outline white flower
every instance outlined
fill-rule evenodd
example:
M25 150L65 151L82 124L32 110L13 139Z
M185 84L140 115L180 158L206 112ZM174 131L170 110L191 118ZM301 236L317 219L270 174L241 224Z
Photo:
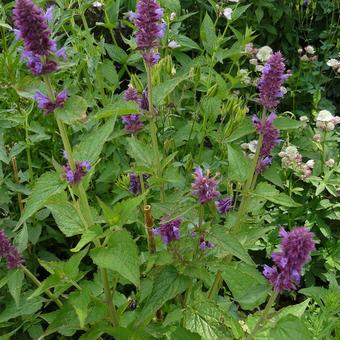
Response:
M327 132L328 131L333 131L335 128L335 126L333 122L328 122L326 125Z
M249 62L249 63L253 65L257 65L258 63L257 59L253 58L254 59L250 59Z
M305 61L309 61L310 60L308 56L307 55L303 55L300 59L300 60Z
M316 118L316 121L325 122L331 122L333 120L334 116L327 110L321 110Z
M177 16L176 12L172 12L170 15L170 21L173 21L176 17Z
M238 3L240 1L238 0L228 0L228 2Z
M302 54L303 50L302 48L299 48L298 51L299 54Z
M288 158L292 159L296 158L297 155L299 155L298 149L294 146L288 146L285 150L285 152Z
M257 58L262 62L266 62L269 58L272 55L273 51L269 46L265 46L261 47L256 55Z
M251 54L253 51L253 47L254 49L253 43L249 43L245 45L245 52L249 54Z
M327 61L327 65L332 68L335 69L339 68L340 66L340 62L338 60L334 59L331 59Z
M326 166L332 168L335 164L335 163L334 159L330 159L326 161L325 164Z
M308 160L306 163L307 166L312 169L314 168L315 162L314 160Z
M287 88L283 86L281 86L280 89L281 92L284 96L287 92Z
M315 54L315 50L313 46L309 45L305 47L305 50L308 54L313 55Z
M104 5L99 1L95 1L95 3L94 1L92 6L96 8L100 8L99 9Z
M230 20L232 17L233 10L230 8L226 8L223 10L223 14L226 19Z
M300 121L304 123L308 123L309 122L309 118L306 116L301 116L299 119Z
M249 144L247 143L243 143L242 142L241 147L243 150L248 150L249 146Z
M177 43L177 42L173 40L174 41L170 41L168 44L168 47L172 49L174 49L180 47L181 45Z
M313 140L318 143L322 142L321 141L321 135L320 134L316 134L313 136Z
M248 149L253 153L255 153L257 148L258 141L256 140L251 140L253 141L249 142Z
M259 72L263 72L262 71L264 67L263 65L256 65L255 70Z

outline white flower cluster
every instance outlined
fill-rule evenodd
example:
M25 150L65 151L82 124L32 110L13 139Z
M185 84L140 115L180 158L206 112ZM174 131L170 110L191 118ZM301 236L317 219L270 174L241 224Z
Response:
M307 46L303 48L305 49L300 48L299 47L298 52L300 55L300 59L303 61L317 61L319 56L315 55L316 52L314 47L310 45Z
M326 131L330 131L334 130L336 125L339 124L340 124L340 116L334 116L327 110L321 110L316 118L316 127Z
M255 155L257 147L258 142L257 140L253 140L248 143L243 143L242 142L241 147L245 152L245 153L248 158L253 159ZM247 153L248 150L251 153Z
M327 65L332 68L335 72L340 73L340 61L336 59L331 59L327 61Z

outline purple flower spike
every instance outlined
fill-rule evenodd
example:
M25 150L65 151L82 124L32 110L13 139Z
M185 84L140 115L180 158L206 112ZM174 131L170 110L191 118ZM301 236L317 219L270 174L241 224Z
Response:
M25 50L37 56L45 56L49 55L53 47L53 43L50 37L51 36L51 32L48 26L47 20L43 11L30 0L16 0L15 8L13 12L14 16L14 22L16 27L20 32L20 36L24 43Z
M290 232L286 232L282 227L280 230L281 243L280 245L281 251L272 253L272 257L274 264L272 267L265 265L263 272L264 276L270 281L276 291L279 292L295 290L300 282L302 267L311 260L310 254L315 248L315 243L313 239L314 234L304 227L297 227Z
M134 22L138 29L136 36L136 41L138 49L142 50L145 61L148 65L153 65L158 62L160 56L152 51L159 46L159 39L164 36L165 28L165 24L160 21L163 15L163 11L156 0L139 0L138 5L137 3L136 13L129 13L129 18Z
M217 191L217 185L216 176L212 177L210 177L209 170L206 176L203 175L203 170L199 167L197 167L194 173L194 181L192 184L192 195L198 198L201 204L203 204L216 199L216 198L220 196L220 192Z
M272 158L268 156L266 158L260 159L256 167L256 173L259 174L263 172L272 162Z
M262 75L258 84L258 88L260 93L259 101L262 106L270 110L275 110L279 103L279 100L283 95L281 88L282 85L289 75L284 73L285 71L285 67L284 60L282 56L281 52L277 52L272 54L264 66L262 71Z
M140 101L140 98L136 89L130 84L128 87L128 88L124 93L124 100L127 101L133 101L137 103L141 102Z
M227 197L216 201L215 204L217 209L220 214L225 214L229 212L233 207L233 200L231 197Z
M210 249L214 248L214 244L213 244L210 242L206 240L205 239L202 235L199 240L199 244L200 250L205 251L203 250Z
M179 240L180 238L180 233L181 219L175 219L171 221L168 221L168 217L165 216L161 218L161 220L160 227L153 230L155 235L160 235L164 244L167 245L173 241L175 240Z
M67 90L62 90L56 97L56 99L54 103L49 97L45 96L42 92L38 91L35 94L34 98L37 102L38 103L38 107L43 110L45 115L54 112L55 109L64 107L65 102L68 97L68 93Z
M124 127L127 132L131 134L135 134L144 128L144 124L140 121L140 115L138 114L133 114L129 115L126 115L121 117Z
M18 267L25 262L19 253L16 247L12 245L10 241L3 230L0 230L0 259L5 257L7 264L7 268L9 269L13 269Z
M142 193L142 189L139 175L134 173L130 173L129 175L130 181L130 191L135 195ZM145 189L148 188L147 180L149 177L148 175L144 174L143 173L143 177L144 185Z
M64 175L64 177L68 183L72 185L80 183L83 177L90 171L91 167L91 165L89 161L84 161L80 162L76 161L75 164L76 168L73 172L69 163L69 162L63 167Z

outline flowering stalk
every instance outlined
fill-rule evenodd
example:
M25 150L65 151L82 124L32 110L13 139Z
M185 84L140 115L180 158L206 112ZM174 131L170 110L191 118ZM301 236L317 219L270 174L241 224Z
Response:
M262 330L268 320L268 315L272 306L273 306L278 295L278 292L274 291L273 291L271 296L266 305L261 316L257 322L254 328L251 333L246 339L247 340L252 340L260 330Z
M144 207L144 211L145 225L148 237L148 246L150 254L154 254L156 251L156 247L153 230L153 225L154 225L152 216L151 211L151 205L145 205Z

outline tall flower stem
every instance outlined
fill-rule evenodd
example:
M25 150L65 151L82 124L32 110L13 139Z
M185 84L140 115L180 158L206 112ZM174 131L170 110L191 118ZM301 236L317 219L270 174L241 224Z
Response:
M253 330L250 335L245 339L248 340L252 340L260 330L262 330L268 319L268 315L270 310L276 299L278 295L278 292L274 291L273 292L265 307L265 308L260 318L256 324Z
M20 267L26 276L30 278L31 279L33 283L35 283L37 287L41 287L41 283L36 277L29 269L22 265ZM63 306L62 302L48 289L44 291L50 298L53 301L57 304L59 308L62 308Z
M112 296L109 283L108 277L107 270L103 268L99 268L101 273L106 303L109 309L110 319L113 326L117 326L119 322L118 314L112 301ZM87 195L82 183L79 183L76 187L79 198L80 207L85 219L86 223L85 227L91 227L94 223L91 213ZM58 119L56 119L58 127L67 156L72 171L76 170L76 167L71 144L69 140L66 127L62 121ZM51 100L55 100L55 94L49 77L45 76L44 78L47 88L49 96ZM96 240L94 242L96 247L100 247L100 241Z
M153 228L154 225L152 216L151 211L151 205L145 205L144 207L144 211L145 225L147 233L148 239L148 246L150 254L154 254L156 251L156 246L152 228Z
M252 161L250 170L245 184L242 190L241 194L242 198L238 212L236 221L232 229L232 233L236 233L240 230L240 226L246 212L249 196L249 192L251 188L255 186L255 183L253 182L254 178L257 179L256 171L256 167L258 163L261 149L263 142L263 134L260 134L258 141L256 150L255 155ZM266 118L266 109L264 108L262 118L263 123Z
M157 136L156 115L154 111L152 93L153 95L152 88L152 69L150 65L146 65L147 77L147 86L148 96L150 120L150 129L154 156L155 166L155 170L156 174L161 182L162 172L159 153L158 146ZM164 184L162 182L160 185L160 194L161 202L164 202L165 198L164 188Z

